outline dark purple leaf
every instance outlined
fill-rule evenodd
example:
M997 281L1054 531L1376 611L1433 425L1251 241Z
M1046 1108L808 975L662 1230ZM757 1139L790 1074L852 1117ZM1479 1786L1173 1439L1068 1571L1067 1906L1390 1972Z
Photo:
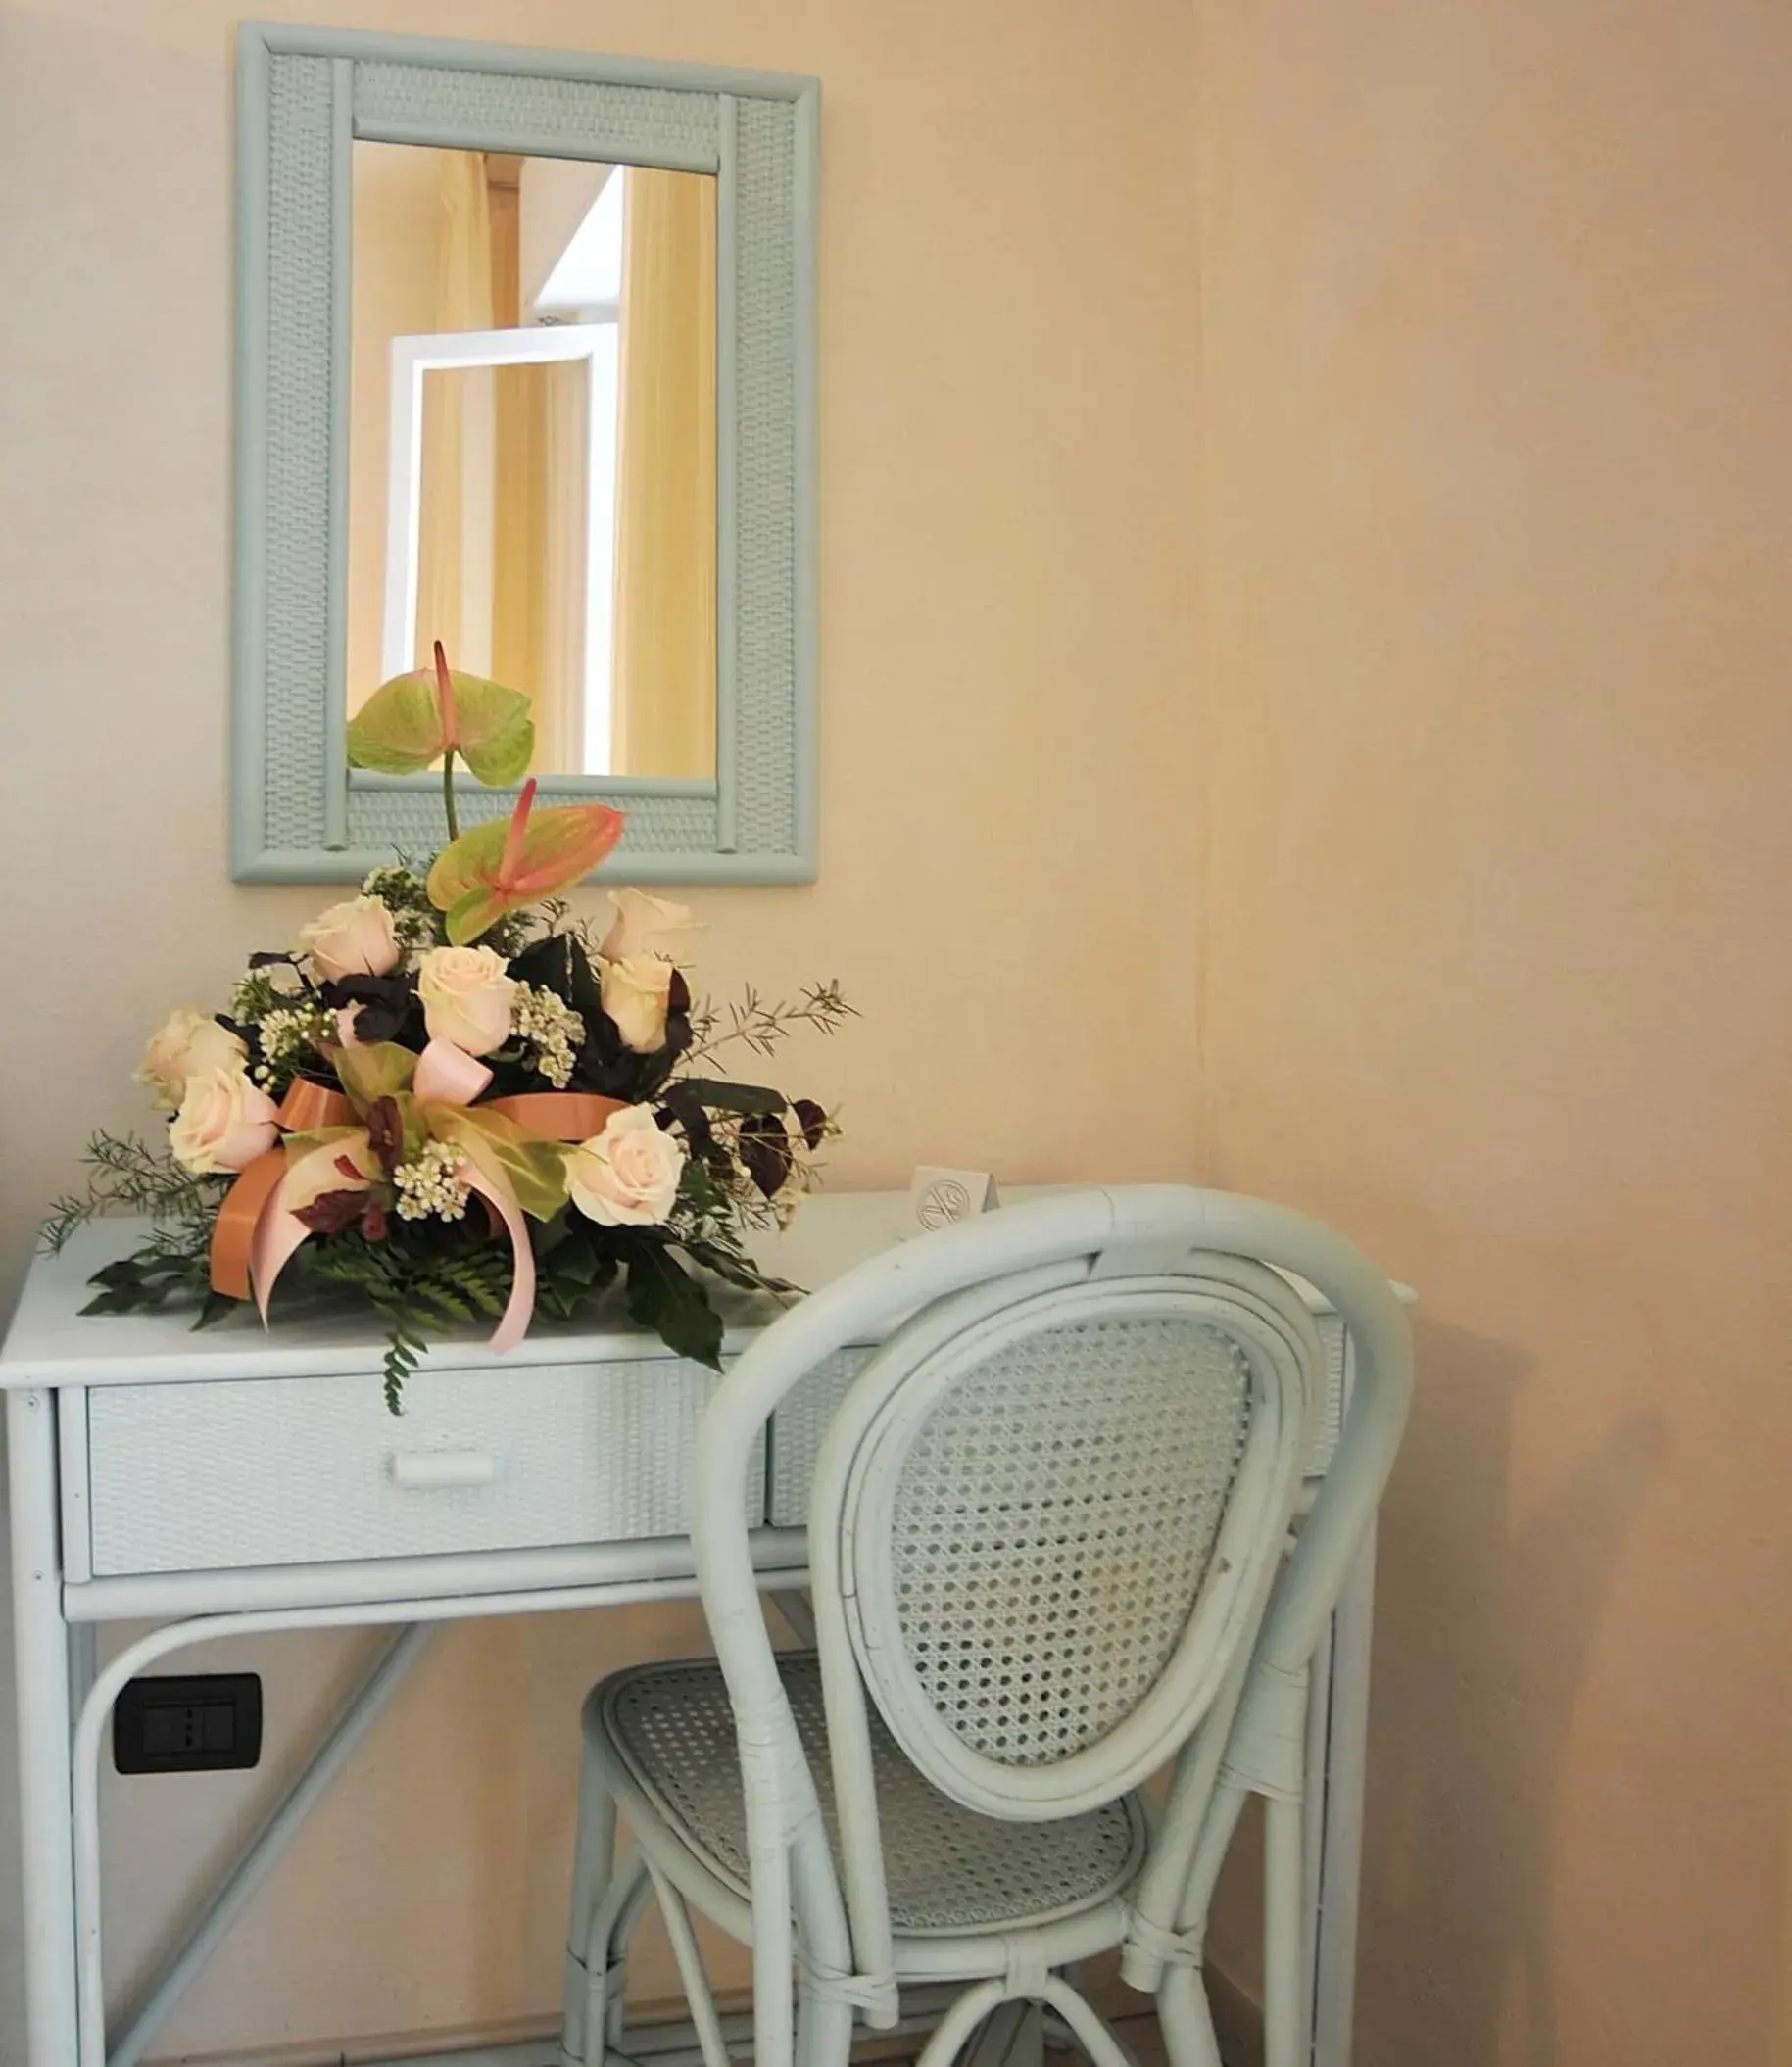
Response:
M353 1024L356 1038L368 1043L395 1040L415 1007L414 980L396 976L353 976L324 983L317 993L326 1007L334 1011L353 1006L361 1007Z
M690 1153L704 1162L719 1180L726 1181L732 1166L732 1160L726 1148L717 1141L709 1116L698 1099L684 1095L682 1084L671 1084L662 1095L661 1126L675 1123L682 1130Z
M366 1123L369 1144L383 1171L390 1177L403 1159L405 1143L403 1122L395 1099L388 1095L378 1098L368 1109Z
M789 1175L792 1157L789 1138L782 1121L773 1113L752 1114L742 1121L738 1151L741 1163L762 1195L770 1199L782 1188Z
M295 1217L313 1232L327 1235L341 1232L360 1222L367 1204L365 1190L336 1190L323 1193L309 1206L298 1210Z
M795 1100L791 1109L799 1123L805 1145L811 1152L817 1149L825 1137L827 1119L826 1111L817 1102L806 1098Z

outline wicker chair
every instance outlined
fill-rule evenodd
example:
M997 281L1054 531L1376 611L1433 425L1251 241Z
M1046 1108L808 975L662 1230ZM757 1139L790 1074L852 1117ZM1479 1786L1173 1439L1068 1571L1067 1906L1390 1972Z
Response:
M661 1904L707 2067L726 2067L727 2049L692 1931L693 1906L752 1949L756 2067L845 2067L855 2022L892 2029L905 1989L954 1986L922 2063L943 2067L1002 2004L1042 2003L1101 2067L1125 2067L1127 2054L1072 1980L1077 1962L1119 1948L1128 1981L1156 1995L1173 2067L1219 2067L1199 1968L1202 1925L1218 1863L1246 1793L1269 1796L1267 2067L1293 2067L1301 2052L1301 1796L1307 1666L1394 1458L1411 1384L1407 1329L1385 1283L1349 1243L1294 1212L1219 1193L1154 1186L1057 1195L917 1239L871 1260L792 1309L734 1366L702 1423L695 1466L696 1555L716 1658L613 1674L589 1697L567 1974L564 2059L595 2067L627 2052L620 1985L628 1939L651 1892ZM761 1611L738 1489L755 1442L782 1397L843 1344L882 1341L830 1423L812 1482L809 1522L816 1650L775 1653ZM1290 1556L1283 1556L1324 1407L1325 1360L1304 1303L1275 1267L1306 1276L1340 1310L1356 1343L1356 1383L1339 1446ZM1146 1805L1140 1783L1174 1763L1162 1812ZM618 1809L635 1845L615 1854Z

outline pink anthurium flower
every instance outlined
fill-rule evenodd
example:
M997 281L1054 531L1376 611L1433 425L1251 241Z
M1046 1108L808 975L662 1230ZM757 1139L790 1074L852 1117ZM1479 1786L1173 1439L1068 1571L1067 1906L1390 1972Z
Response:
M449 667L445 648L441 640L433 642L433 657L444 752L457 750L460 745L460 727L452 672Z
M437 856L427 879L428 893L436 908L446 913L449 940L457 946L473 941L503 916L551 896L594 868L615 846L624 826L623 814L604 804L557 806L531 815L538 783L532 777L524 784L511 819L487 821L458 838Z

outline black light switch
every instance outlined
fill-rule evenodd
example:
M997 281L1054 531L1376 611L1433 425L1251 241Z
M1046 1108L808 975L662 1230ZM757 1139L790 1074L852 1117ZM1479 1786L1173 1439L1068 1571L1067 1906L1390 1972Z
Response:
M137 1678L126 1684L115 1707L113 1722L114 1765L122 1774L253 1768L259 1761L262 1731L262 1689L259 1674Z

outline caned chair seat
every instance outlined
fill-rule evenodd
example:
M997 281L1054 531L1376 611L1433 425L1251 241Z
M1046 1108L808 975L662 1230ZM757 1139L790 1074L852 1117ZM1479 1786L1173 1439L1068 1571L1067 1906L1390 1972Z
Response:
M1000 1929L1063 1919L1095 1907L1130 1887L1145 1854L1145 1823L1137 1796L1128 1795L1080 1815L1047 1822L1016 1822L980 1815L932 1787L901 1752L874 1711L869 1721L892 1925L900 1934ZM719 1668L708 1660L632 1667L603 1682L592 1707L593 1721L649 1804L707 1869L742 1898L751 1900L744 1794L733 1708ZM778 1668L805 1755L816 1779L821 1812L837 1863L843 1856L829 1760L820 1663L813 1652L781 1655Z

